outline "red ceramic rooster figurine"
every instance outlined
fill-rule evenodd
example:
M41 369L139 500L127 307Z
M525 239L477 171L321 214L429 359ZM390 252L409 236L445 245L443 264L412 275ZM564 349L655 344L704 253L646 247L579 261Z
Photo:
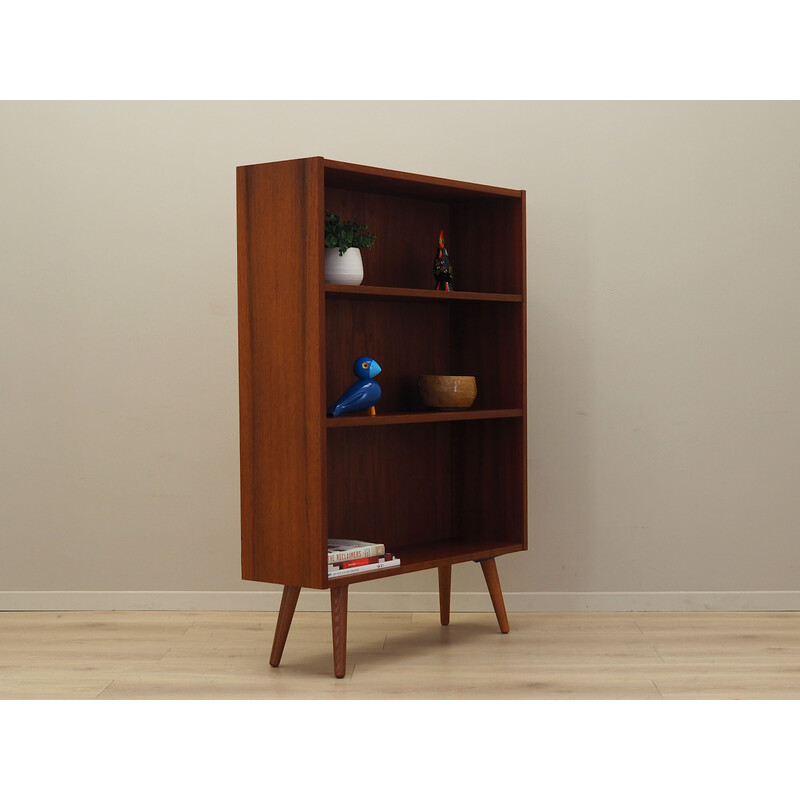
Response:
M436 282L436 290L445 291L452 291L453 276L453 272L447 250L444 243L444 233L442 229L440 232L438 243L438 254L434 261L433 271Z

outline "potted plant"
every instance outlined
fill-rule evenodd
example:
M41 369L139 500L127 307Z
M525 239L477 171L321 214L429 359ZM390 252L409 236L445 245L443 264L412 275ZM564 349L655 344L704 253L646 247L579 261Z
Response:
M329 283L357 285L362 283L364 275L360 248L373 246L377 234L367 232L367 227L356 220L342 220L340 216L326 210L325 219L325 280Z

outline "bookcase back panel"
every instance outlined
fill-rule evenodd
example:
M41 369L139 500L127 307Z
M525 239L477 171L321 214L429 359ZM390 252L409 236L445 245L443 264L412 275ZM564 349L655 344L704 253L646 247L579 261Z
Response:
M451 505L451 438L449 425L425 424L419 425L332 429L328 431L328 535L335 538L353 538L384 543L387 548L451 538L452 534Z
M451 336L450 309L435 303L394 302L390 301L373 302L343 297L329 297L326 304L326 387L328 407L357 379L353 372L353 364L356 358L366 355L377 360L382 369L376 380L381 388L382 395L377 407L378 413L418 410L421 406L417 385L421 374L448 374L451 367Z
M378 237L372 247L361 249L364 268L364 285L434 289L433 263L438 251L438 237L442 229L453 271L455 290L503 293L522 293L524 283L524 211L522 198L486 198L452 203L327 187L325 191L325 208L347 219L356 219Z
M523 420L511 419L328 430L328 528L330 536L383 542L388 548L447 542L473 543L477 551L485 541L526 544L526 492Z
M363 224L377 237L373 246L361 250L364 267L364 285L427 289L434 289L433 264L436 255L440 230L444 229L446 237L450 228L449 204L387 195L327 188L325 192L325 208L345 219L354 219Z
M454 246L450 253L455 265L456 289L467 291L506 293L522 293L524 289L524 225L523 202L521 198L492 198L456 203L451 208L451 238Z
M425 410L418 392L418 376L429 374L476 376L478 390L473 409L522 408L524 401L524 367L516 343L523 330L523 305L479 302L447 303L400 301L367 302L359 298L329 296L326 305L326 397L329 408L356 379L352 369L354 360L364 355L377 359L383 371L376 379L383 393L377 407L378 413Z
M527 504L526 461L524 434L525 427L523 418L516 418L452 423L453 505L454 524L463 539L479 541L486 538L490 538L527 546L526 526Z
M524 408L524 386L525 374L524 361L518 343L523 331L524 307L520 304L464 303L458 305L453 311L451 346L451 364L454 374L475 375L478 388L474 408Z

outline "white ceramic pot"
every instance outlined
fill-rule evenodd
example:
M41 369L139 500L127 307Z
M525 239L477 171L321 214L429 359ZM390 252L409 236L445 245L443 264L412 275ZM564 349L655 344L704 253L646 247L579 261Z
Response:
M339 249L335 247L331 248L325 247L325 282L335 284L360 285L364 279L363 264L359 248L348 248L343 255L339 255Z

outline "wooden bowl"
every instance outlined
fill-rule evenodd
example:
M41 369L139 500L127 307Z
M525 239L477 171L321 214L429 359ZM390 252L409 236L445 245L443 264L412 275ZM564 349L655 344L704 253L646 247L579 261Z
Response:
M422 375L419 379L418 386L423 403L428 407L443 410L456 410L471 407L477 395L476 378L472 376Z

